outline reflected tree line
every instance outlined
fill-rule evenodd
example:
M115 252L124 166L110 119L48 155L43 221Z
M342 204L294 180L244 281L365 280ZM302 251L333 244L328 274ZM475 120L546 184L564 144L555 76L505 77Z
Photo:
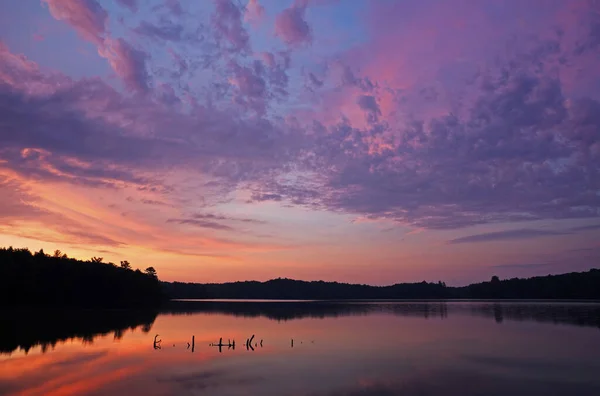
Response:
M187 302L173 301L160 309L144 310L75 310L46 311L16 310L6 311L0 318L0 353L11 353L18 349L26 351L40 345L43 351L52 348L58 343L73 339L88 343L93 342L95 337L111 334L118 339L128 331L139 329L146 334L150 331L157 315L223 314L244 317L262 317L279 321L307 318L331 318L355 315L384 314L433 320L446 318L452 315L480 316L494 320L499 324L505 321L533 321L547 323L594 327L600 328L600 304L576 303L564 304L556 303L494 302L399 302L393 303L325 302ZM234 347L232 340L225 343L222 339L213 345L222 348ZM251 338L245 344L249 347L262 346L262 341ZM154 338L154 349L160 349L162 341L157 334ZM193 337L190 345L194 345Z
M43 352L53 349L57 344L72 340L79 340L83 343L93 343L96 337L113 334L114 339L120 339L129 331L138 329L145 333L149 332L158 314L158 310L42 310L7 310L0 317L0 354L9 354L19 349L27 353L32 349L39 346Z
M200 313L222 314L243 317L264 317L272 320L283 321L307 318L324 318L350 316L364 316L372 314L387 314L399 316L432 319L444 319L451 315L466 315L492 318L500 324L505 320L514 321L531 321L582 326L600 327L600 304L594 303L508 302L446 302L442 301L430 302L329 302L325 301L303 302L213 302L171 301L162 308L162 314L185 315Z

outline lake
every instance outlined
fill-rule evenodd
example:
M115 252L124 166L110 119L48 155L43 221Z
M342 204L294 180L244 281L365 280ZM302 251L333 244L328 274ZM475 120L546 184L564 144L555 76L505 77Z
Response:
M18 311L3 312L0 322L0 394L5 395L306 395L315 396L468 395L600 395L600 304L587 303L483 302L294 302L178 301L159 311L69 311L46 312ZM245 342L254 335L252 344Z

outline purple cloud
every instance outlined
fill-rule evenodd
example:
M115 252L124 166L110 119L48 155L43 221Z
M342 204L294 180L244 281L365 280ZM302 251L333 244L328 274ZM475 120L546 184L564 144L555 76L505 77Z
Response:
M453 239L447 242L451 244L471 243L475 243L495 241L516 240L536 238L548 236L565 235L565 232L548 230L530 229L515 229L517 230L512 230L493 232L478 234Z
M115 72L123 81L127 88L134 91L141 92L145 92L149 89L150 79L146 67L146 62L148 55L144 52L133 47L123 39L108 40L105 47L100 53L107 58L112 68Z
M373 96L367 95L361 95L358 99L357 103L363 110L371 112L376 114L380 114L381 113L378 105L375 98Z
M600 224L592 224L594 225L589 225L583 226L573 227L568 230L573 231L577 232L580 231L585 231L600 230Z
M127 8L132 12L136 12L138 8L137 4L137 0L117 0L118 3L122 6Z
M232 51L236 52L248 50L249 42L249 37L247 32L243 26L242 19L243 16L242 11L239 7L230 0L214 0L215 6L215 11L212 20L213 26L217 35L228 42Z
M248 223L265 224L266 222L260 220L249 218L228 216L220 214L210 213L201 213L190 216L194 219L199 219L219 221L230 221Z
M175 223L185 225L191 225L202 228L207 228L215 230L230 231L234 231L234 228L223 224L211 221L198 219L168 219L166 223Z
M179 0L165 0L165 4L172 14L179 16L183 13L183 8L182 10L181 4Z
M139 26L135 28L135 32L153 39L157 39L176 42L181 40L184 30L182 25L176 24L165 18L160 25L154 24L147 21L142 21Z
M313 86L318 87L324 86L323 85L323 81L318 79L314 74L314 73L311 72L308 74L309 80Z
M312 42L311 29L305 19L306 4L302 2L297 2L279 14L278 14L275 21L275 34L283 40L288 46L300 46L305 44L309 44Z

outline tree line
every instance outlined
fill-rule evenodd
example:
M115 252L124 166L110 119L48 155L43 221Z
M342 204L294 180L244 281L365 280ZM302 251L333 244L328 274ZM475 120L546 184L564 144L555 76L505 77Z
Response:
M311 282L280 278L263 282L251 281L216 284L185 283L179 282L162 282L163 289L170 298L177 299L259 299L307 300L396 299L600 299L600 270L594 269L586 272L541 276L524 279L516 278L501 280L495 275L490 281L477 283L462 287L451 287L442 282L401 283L388 286L376 286L318 281Z
M150 306L158 304L164 295L154 267L149 267L143 272L138 269L133 270L129 261L121 261L119 265L112 263L104 263L102 257L94 257L86 261L70 258L58 249L50 256L42 250L33 253L27 248L18 249L10 248L0 248L0 306L10 307L25 306L45 306L107 308Z
M148 306L156 305L166 297L174 299L272 299L297 300L408 299L600 299L600 270L595 269L585 272L543 276L524 279L516 278L501 280L495 275L491 280L462 287L451 287L442 282L399 283L389 286L376 286L318 281L311 282L280 278L264 282L250 281L216 284L169 282L160 282L155 268L149 267L143 272L138 269L134 270L128 261L122 261L118 264L104 263L102 257L93 257L86 261L70 258L58 249L50 256L42 250L33 253L28 249L16 249L10 248L0 248L0 306L53 306L102 308Z

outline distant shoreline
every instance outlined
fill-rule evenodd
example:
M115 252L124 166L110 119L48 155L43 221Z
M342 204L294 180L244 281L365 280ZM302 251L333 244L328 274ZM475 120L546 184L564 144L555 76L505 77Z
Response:
M481 302L538 303L585 303L600 304L600 299L510 299L506 298L488 299L472 299L460 298L454 299L450 298L446 299L322 299L308 300L264 299L202 299L170 299L169 302L212 302L217 303L221 302L226 303L362 303L385 303L408 302L430 303L439 302Z
M305 281L281 278L269 280L265 282L250 281L213 284L170 282L160 282L165 294L172 300L212 300L231 301L235 300L298 301L367 301L371 300L384 301L481 301L490 300L523 301L592 301L600 301L600 270L592 269L586 272L578 272L556 275L541 276L523 279L517 278L500 280L496 275L490 281L477 283L461 287L448 286L443 282L400 283L388 286L376 286L319 281Z

